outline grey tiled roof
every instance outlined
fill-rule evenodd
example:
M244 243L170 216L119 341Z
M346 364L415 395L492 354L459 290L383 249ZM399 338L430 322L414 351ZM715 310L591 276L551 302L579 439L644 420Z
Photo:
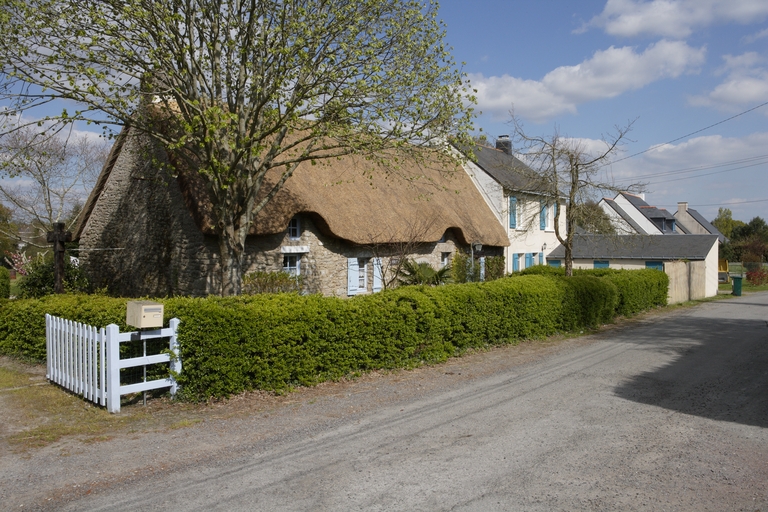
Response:
M619 193L626 199L634 206L639 209L644 206L651 206L638 196L631 194L621 192L623 193Z
M655 260L675 260L679 259L700 260L705 258L717 241L717 235L697 235L675 236L651 235L574 235L573 254L573 259L632 259ZM562 259L565 255L565 248L559 244L549 255L547 259Z
M475 158L475 163L480 167L507 190L522 191L535 191L537 187L534 181L529 176L533 175L534 171L519 159L500 150L492 148L480 146L475 146L474 150Z
M671 213L664 209L660 209L654 206L649 205L648 203L641 198L632 194L626 193L619 193L621 195L641 212L645 216L650 219L657 219L661 218L670 219L674 219L674 217Z
M638 210L650 219L657 219L661 218L668 219L674 219L674 217L671 213L664 209L660 209L652 206L642 207Z
M709 222L700 214L695 210L688 208L687 211L692 217L708 231L713 235L717 235L721 243L726 243L728 240L716 227Z

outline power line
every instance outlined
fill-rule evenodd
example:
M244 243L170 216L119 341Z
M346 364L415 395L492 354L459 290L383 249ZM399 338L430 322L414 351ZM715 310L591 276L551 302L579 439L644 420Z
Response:
M762 199L760 200L739 201L733 202L726 202L707 204L691 204L691 206L699 207L712 206L719 206L736 205L756 203L764 202L768 202L768 199ZM676 204L674 205L660 205L662 206L671 208L677 206Z
M681 177L679 178L661 180L648 182L648 184L665 183L698 178L711 175L734 171L757 166L765 164L765 162L759 162L753 164L737 167L730 169L721 170L703 174L699 174L692 176Z
M703 165L696 167L688 167L681 169L677 169L670 171L659 172L650 174L642 174L639 176L635 176L624 178L620 178L616 180L617 182L630 181L647 178L656 178L660 176L673 176L677 174L684 174L692 172L705 171L722 167L750 162L750 164L732 169L726 169L726 171L731 171L768 163L768 155L760 155L748 158L743 158L739 160L731 160L717 164L707 165ZM701 176L707 176L707 174L691 176L689 178L695 178Z
M768 162L768 155L761 155L737 160L728 161L716 164L685 168L643 175L634 176L629 178L620 179L616 181L625 181L671 175L681 174L706 170L749 162L753 162L757 160L766 160L766 162L759 162L752 165L757 165Z
M620 159L611 162L611 164L619 162L645 153L662 146L673 143L709 129L741 116L750 112L758 109L768 104L768 101L761 104L713 124L700 129L667 142L655 145L647 149Z

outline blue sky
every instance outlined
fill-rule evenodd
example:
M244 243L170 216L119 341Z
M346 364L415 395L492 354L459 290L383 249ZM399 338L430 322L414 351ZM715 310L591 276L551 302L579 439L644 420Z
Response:
M768 1L764 0L525 0L441 0L440 17L447 26L447 40L478 93L479 116L475 125L490 137L510 133L509 111L514 109L530 134L551 134L556 127L562 135L597 141L614 127L635 119L623 156L646 152L613 164L614 178L649 182L645 200L674 212L678 201L686 201L711 221L721 206L732 209L734 218L747 221L756 215L768 220L768 104L679 141L646 151L734 116L768 101Z
M734 218L747 221L758 215L768 220L768 105L758 106L768 102L768 0L441 0L439 16L446 23L446 42L453 47L453 55L478 91L476 127L491 137L510 133L509 113L513 108L529 134L546 135L557 129L561 135L581 139L593 147L616 126L635 120L621 158L610 170L617 183L648 182L646 200L653 205L675 211L679 201L686 201L711 221L721 205L732 210Z

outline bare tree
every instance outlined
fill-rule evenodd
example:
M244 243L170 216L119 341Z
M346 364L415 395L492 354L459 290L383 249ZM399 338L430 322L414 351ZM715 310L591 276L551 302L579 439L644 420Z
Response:
M513 115L512 124L514 128L513 143L521 158L528 165L528 169L522 168L518 171L528 174L529 187L531 191L554 202L565 199L566 233L561 233L559 221L562 212L562 208L557 208L554 225L557 239L565 247L565 274L571 277L573 270L573 241L579 213L584 211L583 205L595 200L596 196L609 192L640 192L645 186L640 183L616 187L606 170L626 140L633 122L629 122L624 126L614 128L614 132L602 138L602 145L597 149L590 149L583 140L561 136L557 127L551 135L534 136L527 134L520 120Z
M378 241L367 245L366 249L370 250L374 257L380 259L382 267L382 288L387 289L396 287L410 259L419 254L428 250L430 243L425 241L428 234L434 229L437 218L432 217L425 218L403 219L402 225L405 227L396 231L391 229L383 229L378 233L369 234L369 239Z
M0 201L5 204L15 222L17 229L9 230L10 223L0 224L0 233L16 241L38 247L46 246L45 233L53 230L54 223L65 222L65 231L72 228L78 213L93 186L108 155L108 148L106 142L94 141L84 136L72 136L67 140L61 136L53 137L41 136L39 131L29 127L8 134L0 140L0 154L4 158L0 167Z

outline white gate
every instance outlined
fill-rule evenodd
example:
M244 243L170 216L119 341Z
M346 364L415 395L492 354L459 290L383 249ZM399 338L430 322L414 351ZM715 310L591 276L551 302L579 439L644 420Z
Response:
M178 351L177 332L180 321L175 318L170 320L170 328L122 333L117 325L111 324L101 329L46 314L47 378L65 388L107 408L111 412L120 412L120 395L169 387L172 396L176 394L177 386L173 375L181 373L181 363ZM126 385L120 385L120 369L150 365L170 362L171 377ZM125 359L120 359L120 342L143 341L169 337L170 354L166 353Z

